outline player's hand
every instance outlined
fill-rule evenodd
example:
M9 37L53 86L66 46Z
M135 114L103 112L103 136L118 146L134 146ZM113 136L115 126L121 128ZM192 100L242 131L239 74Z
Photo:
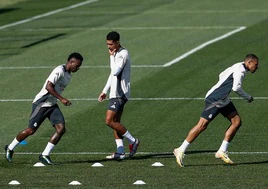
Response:
M106 96L106 94L102 92L99 96L98 99L99 102L101 102L105 100Z
M254 101L254 99L251 95L251 97L248 101L248 103L252 103L250 102Z
M72 104L71 101L70 101L67 99L63 98L62 100L61 98L61 102L66 106L70 106Z
M110 55L114 55L114 54L116 51L116 49L110 50L112 49L109 49L109 53Z

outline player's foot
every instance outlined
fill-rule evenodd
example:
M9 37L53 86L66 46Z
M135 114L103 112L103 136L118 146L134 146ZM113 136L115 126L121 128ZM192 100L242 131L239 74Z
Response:
M230 164L234 164L234 163L228 156L228 152L227 151L225 152L221 151L217 151L215 155L216 158L218 158L222 159L225 163Z
M46 156L41 154L39 157L39 159L43 164L48 165L53 165L53 164L49 156Z
M125 159L126 155L125 157L125 153L118 153L116 152L108 156L106 156L106 159L117 160L121 160Z
M137 139L136 138L134 143L129 145L130 153L129 152L129 157L132 157L137 151L138 147L140 143L141 142Z
M177 148L175 150L174 148L173 154L175 155L176 159L177 162L180 167L184 167L183 160L183 159L185 155L184 153Z
M5 157L8 162L11 162L12 160L12 158L14 151L9 149L7 144L4 149L5 149Z

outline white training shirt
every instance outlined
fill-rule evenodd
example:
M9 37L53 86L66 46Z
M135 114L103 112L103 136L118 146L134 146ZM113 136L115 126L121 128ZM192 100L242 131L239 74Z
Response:
M60 65L54 69L46 80L40 92L36 95L34 101L33 99L33 103L34 103L41 106L42 107L49 107L55 105L57 102L57 98L50 94L46 89L47 82L49 81L55 85L55 88L54 88L57 93L61 94L69 83L72 76L69 72L66 71L65 65Z
M106 84L103 90L103 93L107 94L110 89L109 99L110 98L125 98L129 99L130 95L130 58L127 49L121 47L115 54L110 56L110 64L111 72L108 79Z
M230 102L229 95L232 91L236 92L237 94L246 100L250 100L251 96L245 92L242 88L242 82L244 77L248 70L246 68L244 62L239 62L241 63L237 63L230 67L225 70L219 74L219 80L216 85L215 85L207 92L206 96L206 100L209 101L214 104L218 107L223 107L227 105Z

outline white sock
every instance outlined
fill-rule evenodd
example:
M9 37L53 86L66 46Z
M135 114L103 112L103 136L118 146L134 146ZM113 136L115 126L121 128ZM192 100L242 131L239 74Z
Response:
M226 141L223 140L223 141L219 149L221 151L226 152L228 147L230 143Z
M128 140L129 144L133 144L134 143L136 139L128 132L130 131L126 131L126 133L122 136L124 137Z
M42 155L48 156L54 148L55 146L55 145L49 142L48 143L45 149L42 153Z
M8 147L11 151L12 150L19 144L19 142L16 138L11 142L11 145L10 143Z
M184 141L179 148L179 150L183 152L184 153L189 146L190 144L188 141L184 140Z
M123 139L115 139L115 140L117 147L117 153L123 154L124 152L124 150Z

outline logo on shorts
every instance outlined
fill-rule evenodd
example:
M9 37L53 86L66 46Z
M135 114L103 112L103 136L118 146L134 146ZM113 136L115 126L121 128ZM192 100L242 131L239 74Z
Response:
M116 108L116 102L113 102L113 105L109 106L114 109Z
M212 114L211 113L208 117L210 120L212 118Z
M36 121L33 126L36 127L38 127L36 126L38 125Z

